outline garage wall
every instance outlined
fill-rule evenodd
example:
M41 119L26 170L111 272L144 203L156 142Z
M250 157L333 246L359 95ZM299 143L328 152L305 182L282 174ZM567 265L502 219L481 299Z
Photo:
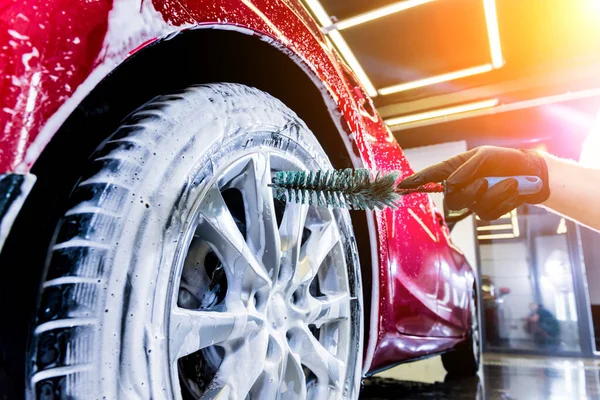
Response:
M404 150L405 155L415 171L418 171L432 165L443 161L468 150L466 141L457 141L428 146L412 148ZM474 226L474 218L471 216L456 224L451 233L452 240L464 253L471 266L477 267L476 244L476 238ZM443 194L429 194L436 206L443 213Z
M505 339L527 339L531 337L522 329L526 319L530 312L529 305L534 299L530 274L530 269L528 257L528 252L525 242L517 241L503 243L485 244L479 245L482 274L490 276L497 288L506 287L512 291L503 297L506 322L500 330L500 338Z
M600 233L594 231L585 227L581 227L581 233L587 278L590 302L595 306L600 306Z

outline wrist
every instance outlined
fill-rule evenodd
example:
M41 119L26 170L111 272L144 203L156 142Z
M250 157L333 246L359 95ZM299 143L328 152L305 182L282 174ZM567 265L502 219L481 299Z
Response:
M547 185L549 189L549 194L547 199L541 203L543 205L547 207L552 208L553 198L553 193L556 193L559 188L557 188L561 179L560 180L560 175L562 171L560 167L564 162L564 161L546 152L542 151L536 151L542 158L546 164L547 168Z
M526 196L525 201L530 204L544 204L550 198L551 192L551 182L549 169L551 164L554 162L553 156L545 152L538 150L523 150L528 156L529 170L540 178L542 182L542 189L537 193Z

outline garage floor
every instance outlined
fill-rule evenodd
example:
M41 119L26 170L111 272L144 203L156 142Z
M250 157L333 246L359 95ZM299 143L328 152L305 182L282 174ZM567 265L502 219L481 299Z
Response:
M479 378L451 382L446 377L439 357L400 366L365 381L365 387L360 397L364 400L387 399L441 399L532 400L569 400L600 399L600 361L594 360L536 357L491 355L487 355Z

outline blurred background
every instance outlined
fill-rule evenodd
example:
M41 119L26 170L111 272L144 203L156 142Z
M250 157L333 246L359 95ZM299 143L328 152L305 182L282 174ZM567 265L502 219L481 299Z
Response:
M600 168L600 0L304 0L307 8L316 18L332 44L360 81L415 169L419 169L475 147L485 145L539 149ZM524 398L527 388L518 378L531 378L531 373L522 373L523 364L553 371L542 392L531 392L529 398L600 398L600 369L597 362L600 352L600 235L538 207L523 206L495 221L484 221L471 217L458 223L451 234L478 271L481 292L479 298L484 337L484 374L496 380L486 386L499 389L485 398ZM443 376L431 379L437 369L435 361L426 361L420 374L400 369L385 375L414 382L426 374L431 382L443 380ZM407 391L418 397L421 389L413 387ZM512 385L506 383L506 376L513 376ZM442 197L433 199L443 208Z

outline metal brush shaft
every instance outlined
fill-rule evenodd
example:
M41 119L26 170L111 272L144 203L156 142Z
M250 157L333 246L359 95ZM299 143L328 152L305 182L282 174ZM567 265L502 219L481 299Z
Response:
M435 183L427 183L416 188L410 189L401 189L399 188L395 189L395 192L401 195L407 195L413 193L445 193L445 184Z

